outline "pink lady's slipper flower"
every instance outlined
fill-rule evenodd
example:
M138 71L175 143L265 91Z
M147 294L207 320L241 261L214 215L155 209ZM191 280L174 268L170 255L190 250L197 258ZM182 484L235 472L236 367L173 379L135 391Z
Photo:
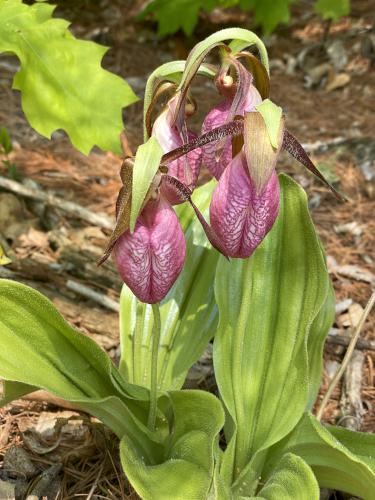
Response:
M155 121L152 130L152 134L158 141L164 152L167 153L196 138L196 134L190 131L186 131L186 141L183 140L183 134L179 132L173 123L178 97L174 96L168 103L166 108L158 117ZM198 148L179 158L171 162L168 166L168 174L176 178L192 191L195 189L200 170L202 157L201 149ZM161 188L161 192L166 199L172 204L178 204L182 201L168 185L163 184Z
M225 169L213 194L210 207L210 219L212 228L222 242L228 256L233 257L246 258L250 256L261 242L272 227L278 214L280 196L278 179L275 169L277 158L282 145L284 129L284 120L280 117L277 133L274 139L276 148L272 145L266 123L259 112L245 113L244 128L244 145L240 151Z
M257 193L256 187L249 173L245 154L242 150L230 163L224 171L213 194L210 209L210 220L212 228L221 241L226 253L230 257L246 258L250 256L272 227L278 214L280 196L278 178L274 169L270 177L261 192Z
M157 200L149 201L139 217L133 234L128 230L120 236L114 247L115 262L122 278L127 285L140 300L147 303L156 303L164 298L182 270L185 258L185 243L184 234L178 219L171 205L161 197Z
M219 127L232 120L236 116L244 116L245 112L254 111L256 106L262 102L262 98L257 89L252 83L252 77L250 73L247 73L246 81L241 83L241 89L242 95L238 96L238 91L235 95L235 88L231 93L227 88L225 84L218 85L219 92L225 95L224 99L207 114L202 125L202 133L204 134L215 128ZM203 147L202 163L208 168L210 172L216 179L220 179L223 172L226 167L232 159L232 147L231 140L227 139L224 143L221 151L217 152L217 145L214 143L210 143Z
M156 175L154 184L145 201L143 209L137 219L133 233L130 229L130 216L133 175L133 160L129 158L124 161L121 170L121 177L123 185L118 197L116 207L116 225L103 256L98 263L102 264L113 252L115 263L124 282L141 301L148 303L155 303L160 301L165 297L180 273L184 264L186 249L184 234L176 214L170 203L163 196L160 192L162 184L168 185L168 180L171 176L164 175L160 172ZM165 182L160 181L165 177Z

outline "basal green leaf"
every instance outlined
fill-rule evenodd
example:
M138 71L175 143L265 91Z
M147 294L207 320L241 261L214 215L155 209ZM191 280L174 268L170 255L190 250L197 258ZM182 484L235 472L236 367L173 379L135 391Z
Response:
M307 347L312 324L325 303L329 288L329 279L319 241L308 211L306 196L302 188L285 175L280 175L281 191L280 212L274 227L250 259L227 261L221 257L217 267L215 290L219 311L219 324L214 343L214 362L216 378L221 396L229 415L225 428L228 445L221 472L227 483L232 484L236 494L249 495L254 494L268 448L289 433L301 417L308 403L309 391L309 363ZM241 490L244 482L247 490Z
M349 436L348 431L341 431L331 427L327 429L322 425L311 414L305 414L293 431L284 439L272 448L269 454L264 474L265 479L277 461L286 453L291 452L301 457L312 469L320 486L349 493L365 500L370 500L374 499L375 483L374 462L373 458L374 442L373 436L365 436L359 433L354 433L357 437L359 443L355 445L355 436ZM329 432L332 428L334 435ZM359 455L354 454L358 449Z
M61 19L51 19L54 7L47 4L39 3L29 6L18 0L0 0L0 52L11 52L19 58L21 67L14 79L13 87L22 93L22 108L31 126L41 134L49 138L56 129L64 129L75 147L86 154L96 145L103 149L121 153L120 140L119 136L123 129L122 108L134 102L138 99L125 81L102 68L101 61L107 49L95 43L76 39L68 30L69 23Z
M146 427L148 404L141 401L149 399L147 392L139 387L132 386L123 379L109 358L94 341L73 329L62 317L49 300L31 288L16 282L0 279L0 378L5 380L0 405L6 404L12 400L36 389L44 389L61 398L75 403L81 408L99 418L121 438L126 433L142 447L147 433Z
M185 264L182 273L160 306L161 318L161 337L158 362L158 386L161 391L180 388L191 365L199 358L207 344L214 334L217 324L217 310L214 298L213 284L216 265L219 254L207 245L207 239L189 204L183 204L176 209L185 234L187 247ZM120 311L120 328L122 353L120 370L129 382L150 388L150 372L153 317L151 306L138 301L129 288L124 285L121 296ZM194 191L193 200L203 212L207 214L212 191L216 184L212 182Z
M132 191L130 221L130 231L133 232L136 224L137 219L140 213L147 194L155 176L159 168L161 159L163 155L163 151L156 138L152 136L148 141L140 146L137 151L135 158L133 170Z
M302 458L291 453L287 453L282 458L270 477L265 484L259 491L259 496L266 500L319 500L320 496L319 486L315 477L311 469Z
M308 379L309 381L309 396L306 409L311 410L315 402L321 385L323 362L323 351L326 338L335 318L335 297L332 285L330 283L325 302L318 314L312 322L308 339L309 373Z
M120 450L121 460L124 471L139 495L145 500L165 499L178 500L203 499L207 498L213 476L215 449L217 445L218 434L224 422L224 413L219 400L209 393L200 391L175 391L168 395L171 406L172 413L170 422L172 431L170 436L159 455L159 460L152 462L142 455L133 442L125 437L121 442Z
M340 427L328 425L327 428L332 435L343 445L361 460L367 464L375 474L375 434L371 433L356 432Z
M322 19L331 19L334 21L336 21L342 17L348 15L350 12L350 0L317 0L314 6L314 10L324 18Z

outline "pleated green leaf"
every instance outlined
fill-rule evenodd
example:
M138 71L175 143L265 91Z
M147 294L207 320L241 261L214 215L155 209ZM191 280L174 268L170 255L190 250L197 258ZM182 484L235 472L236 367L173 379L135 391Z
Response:
M367 464L375 474L375 434L371 433L355 432L341 427L328 425L327 428L332 435L343 445L359 458L359 459Z
M191 208L187 203L176 209L186 237L186 260L182 273L160 306L161 318L161 337L158 361L158 386L161 391L178 389L182 386L189 368L201 355L205 347L216 331L217 323L217 310L214 297L213 285L218 252L211 248L202 229ZM128 287L124 284L121 296L120 309L121 360L119 369L129 382L148 388L150 387L151 343L152 339L153 317L151 306L138 301ZM215 185L214 181L194 191L193 200L203 212L207 213L212 191Z
M302 457L305 462L310 465L321 487L325 487L349 493L365 500L373 500L375 489L375 477L374 460L375 440L374 436L366 435L332 427L325 428L310 414L305 414L294 430L284 439L272 448L269 454L264 474L266 478L275 463L286 453L290 452Z
M147 431L146 427L148 408L148 393L144 389L130 385L121 376L104 351L91 339L75 330L67 323L49 300L35 290L22 284L7 280L0 280L0 378L4 380L0 403L3 405L36 389L43 389L65 400L73 402L79 407L100 419L121 438L126 432L142 449L146 439L159 439Z
M135 489L143 500L199 500L207 498L211 485L214 467L215 451L217 447L218 435L224 423L224 412L218 399L209 393L201 391L172 391L168 396L172 412L170 423L172 430L170 437L160 451L158 461L150 462L139 450L129 438L125 437L121 440L120 450L121 460L124 471Z
M323 365L323 353L325 341L330 328L334 322L335 314L335 297L333 287L330 281L328 292L323 306L316 317L314 319L311 325L307 346L309 363L309 374L308 378L309 384L309 395L306 409L311 410L316 400L321 384Z
M330 289L329 280L321 247L308 211L306 196L302 188L287 176L280 175L281 194L280 213L273 228L250 259L229 261L221 257L217 267L215 291L220 317L214 344L214 363L216 377L220 393L228 413L225 432L228 444L220 473L227 484L231 484L235 494L250 496L255 493L268 448L289 433L300 419L308 403L311 383L314 388L317 382L309 380L310 375L320 380L320 372L310 369L307 347L312 325L325 304Z
M23 4L21 0L0 0L0 52L8 52L17 56L22 66L14 78L13 88L22 91L22 108L31 126L39 133L49 138L56 129L63 129L68 134L73 144L77 149L86 154L96 145L103 149L121 153L121 148L119 136L123 129L122 108L133 103L138 99L125 81L102 68L101 61L107 48L90 41L77 40L68 29L69 23L61 19L51 19L54 7L46 3L37 3L30 6Z
M291 453L287 453L281 459L279 463L266 483L261 489L258 494L262 499L267 500L319 500L320 496L319 486L312 470L302 458Z

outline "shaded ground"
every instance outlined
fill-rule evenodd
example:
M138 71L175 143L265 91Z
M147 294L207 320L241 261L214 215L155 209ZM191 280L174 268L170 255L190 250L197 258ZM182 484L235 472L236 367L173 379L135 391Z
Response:
M306 145L313 159L350 199L346 204L338 203L319 183L284 155L278 167L296 177L308 193L312 214L325 247L338 303L351 299L337 317L333 333L345 337L353 330L374 286L375 192L375 70L375 40L370 0L357 0L351 16L332 26L325 41L323 24L304 7L297 8L291 26L281 29L267 40L271 62L271 96L286 112L288 128ZM32 285L50 297L68 320L100 343L114 359L118 358L118 337L117 312L86 298L71 285L71 281L118 301L121 284L111 262L99 270L94 264L104 248L108 230L102 227L88 225L56 208L23 199L0 190L0 242L14 262L5 268L0 268L0 276L11 277ZM0 62L0 124L7 127L14 142L14 151L9 158L28 187L52 191L60 197L111 217L119 186L118 172L121 160L113 155L95 151L87 158L75 151L61 132L56 133L53 141L46 141L28 127L21 110L19 95L10 90L12 75L17 67L17 60L3 57ZM194 38L187 40L179 35L164 41L157 41L151 25L137 25L132 18L138 7L137 2L102 2L99 7L82 10L69 4L58 11L74 21L74 30L77 35L112 46L105 58L105 66L126 78L140 97L148 75L160 63L185 56L198 39L223 26L223 22L248 24L249 20L234 10L224 15L220 10L202 20ZM94 477L100 476L93 492L105 498L125 498L131 491L119 472L119 464L108 440L98 436L97 428L87 421L83 427L91 451L79 457L62 458L65 472L59 498L69 498L74 494L90 492ZM24 419L40 419L41 410L56 411L55 407L39 403L21 402L0 412L0 459L13 444L21 442L26 428ZM374 350L364 350L363 354L362 387L360 394L365 414L354 423L361 430L375 432ZM142 140L142 102L125 110L126 129L133 150ZM322 389L324 394L337 363L341 361L345 348L330 342L325 349L325 374ZM346 392L339 386L325 409L324 421L339 422L346 410L342 395ZM195 95L200 107L198 119L208 110L214 95L202 81L197 83ZM362 331L362 339L375 342L374 311ZM43 469L55 461L49 456L43 462L34 448L33 458ZM6 168L0 167L0 175L7 176ZM104 454L109 459L101 469Z

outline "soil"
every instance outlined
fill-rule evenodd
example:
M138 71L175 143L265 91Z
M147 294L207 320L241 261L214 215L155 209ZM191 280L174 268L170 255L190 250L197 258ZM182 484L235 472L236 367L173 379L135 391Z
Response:
M282 156L277 168L294 176L307 191L312 215L326 251L337 303L352 299L351 309L339 312L334 327L340 335L350 335L374 288L375 194L375 38L373 2L369 0L355 0L351 16L327 27L311 11L306 2L294 8L290 25L279 29L266 40L271 62L271 98L283 108L289 130L306 145L313 160L348 199L347 203L338 202L327 189L286 155ZM30 284L50 297L69 322L101 344L114 360L118 360L118 330L117 313L77 294L67 284L73 280L115 300L119 298L121 283L112 264L108 263L103 270L96 268L95 263L105 246L108 230L69 217L54 207L44 207L0 190L0 243L14 262L6 268L14 279ZM16 58L2 57L0 61L0 126L7 126L15 148L8 158L16 167L17 174L32 187L52 190L56 195L113 218L115 201L120 187L119 170L121 159L113 154L95 150L87 157L74 150L63 131L56 132L51 141L40 136L29 127L22 112L19 93L11 90L12 78L18 66ZM152 22L139 23L134 19L142 6L140 1L124 2L107 0L96 3L60 1L56 13L73 21L72 30L76 36L96 41L111 47L102 62L105 67L127 79L141 98L147 76L162 62L186 57L191 47L201 38L222 27L239 24L248 27L252 19L235 9L203 15L193 37L187 38L180 34L159 41ZM99 498L137 498L125 479L121 479L120 468L107 435L98 438L97 424L85 422L93 452L80 458L80 463L65 461L64 478L58 498L88 494L99 469L100 476L92 494ZM0 411L0 463L10 446L23 443L22 418L39 418L42 412L59 413L61 409L45 403L20 401ZM357 430L375 432L375 397L374 378L375 350L364 350L361 396L364 413ZM142 141L142 101L124 110L125 129L133 152ZM321 392L321 398L327 389L335 362L341 362L345 348L327 342L325 349L325 369ZM198 81L193 92L200 108L193 126L198 130L199 122L216 98L204 81ZM337 424L343 416L342 387L340 383L325 409L323 421ZM375 310L369 316L361 332L361 339L375 341ZM9 203L22 215L22 221L4 219ZM109 459L103 467L103 442L107 443ZM47 459L38 463L45 468L54 462ZM8 176L7 169L0 164L0 175ZM113 476L113 489L103 480ZM324 63L327 69L321 76L319 67ZM352 273L345 273L345 266L351 266ZM38 454L33 451L33 459L38 461ZM82 481L85 474L90 480Z

